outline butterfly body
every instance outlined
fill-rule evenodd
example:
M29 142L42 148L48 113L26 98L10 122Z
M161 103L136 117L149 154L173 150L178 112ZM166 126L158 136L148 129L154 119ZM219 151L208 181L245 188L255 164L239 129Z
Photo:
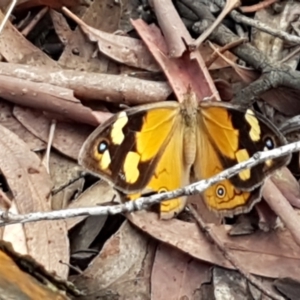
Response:
M244 111L235 106L221 102L198 101L189 95L183 103L168 101L134 107L117 114L95 130L83 145L79 158L79 162L90 171L112 183L114 187L126 194L132 199L137 197L146 190L152 192L161 192L170 191L184 186L190 183L191 172L198 179L204 179L214 176L223 170L248 159L256 152L270 149L285 144L285 139L270 121L251 110ZM233 177L209 188L203 193L204 200L209 208L222 215L232 215L250 210L259 197L262 181L270 172L288 163L289 155L256 166L250 169L245 170ZM169 218L181 211L185 204L186 197L164 201L160 209L162 218Z

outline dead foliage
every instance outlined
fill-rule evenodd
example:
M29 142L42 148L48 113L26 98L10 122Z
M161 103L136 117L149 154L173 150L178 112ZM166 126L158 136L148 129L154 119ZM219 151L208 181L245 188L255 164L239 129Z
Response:
M200 99L212 97L248 107L253 106L280 128L289 141L299 140L300 86L299 58L300 52L299 19L300 3L296 1L236 1L154 0L150 1L128 0L117 1L105 0L23 0L16 3L7 0L0 2L0 24L8 18L0 34L0 206L2 211L24 214L62 209L114 204L121 201L121 195L108 184L89 174L76 162L82 145L93 129L119 111L130 106L181 98L189 87ZM176 219L165 221L159 220L156 213L144 211L124 216L84 216L68 219L51 220L0 227L0 283L1 299L132 299L284 299L298 299L300 283L300 220L299 153L295 153L289 166L277 171L265 184L262 194L264 199L248 214L231 219L221 219L206 209L199 195L188 199L206 225L204 233L187 209ZM213 29L198 43L194 40L209 28ZM221 23L214 28L215 16L219 16ZM260 282L258 286L250 280L252 275ZM233 264L229 256L238 263Z

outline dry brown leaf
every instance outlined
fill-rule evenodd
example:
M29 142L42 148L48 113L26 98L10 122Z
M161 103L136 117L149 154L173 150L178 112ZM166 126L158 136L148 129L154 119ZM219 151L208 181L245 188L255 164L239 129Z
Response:
M81 299L95 300L110 294L115 295L120 294L122 299L132 299L132 294L139 299L144 295L149 295L150 291L150 272L152 264L154 248L153 244L149 243L149 238L133 227L128 222L124 222L116 234L113 235L105 244L99 255L92 261L82 275L76 276L74 283L78 288L84 288L87 296Z
M0 54L4 57L6 61L11 62L18 63L22 63L30 65L39 65L50 66L54 67L57 66L56 62L54 61L47 55L42 51L27 40L12 24L8 21L3 29L1 33L0 46ZM0 23L3 21L4 15L0 9Z
M55 130L54 139L52 145L55 149L71 158L77 160L80 149L83 143L91 132L93 128L87 125L66 123L58 122ZM43 113L30 109L18 107L15 107L13 113L20 123L36 136L42 140L46 142L48 141L49 131L51 120L44 116Z
M227 249L233 254L236 259L245 269L254 274L267 277L274 278L289 276L299 280L300 274L298 269L300 256L300 247L296 244L288 230L280 231L281 230L266 233L258 231L254 234L247 236L230 237L227 233L227 227L229 231L230 226L217 226L211 225L210 228L221 241ZM141 212L128 215L128 219L141 229L157 239L175 247L194 257L210 263L229 268L233 266L226 260L222 254L207 238L199 229L196 224L184 222L176 219L165 221L158 220L157 214L146 212Z
M199 292L202 284L210 281L210 270L211 266L209 264L193 259L188 255L171 246L160 243L156 251L151 277L151 295L154 300L177 299L197 299L197 295Z
M80 25L81 28L92 42L97 42L99 51L117 62L125 64L129 66L155 72L162 70L160 68L142 41L137 39L121 35L113 34L98 30L89 26L80 19L73 14L68 10L64 8L64 12L76 22Z
M104 54L94 58L94 54L96 49L96 44L88 42L86 36L78 26L69 37L63 52L59 59L59 64L67 69L75 69L83 71L89 71L103 73L107 73L109 61ZM113 32L117 30L120 19L123 3L121 4L117 2L109 0L94 0L88 8L86 9L84 14L81 19L93 28L102 30L106 32Z
M53 9L50 9L50 14L54 29L58 37L62 43L63 44L65 45L67 42L69 37L72 33L72 31L67 22L66 18L60 13Z
M107 182L102 180L97 182L93 185L84 191L77 199L70 203L69 207L67 208L88 207L110 203L110 205L112 201L117 202L121 202L120 197L117 191L113 189L111 185L110 186ZM87 217L76 217L78 218L66 219L67 227L69 230L81 221Z
M6 101L2 100L0 100L0 124L16 134L23 140L24 140L31 150L36 151L44 150L46 148L46 144L41 140L28 131L13 115L12 113L13 109L13 105Z
M186 52L179 58L174 59L169 57L166 43L159 29L153 25L149 27L143 20L135 20L137 21L132 21L133 25L163 70L168 79L179 102L183 102L184 98L190 89L196 95L199 100L213 96L217 99L219 99L218 93L211 78L203 60L198 51L190 53Z
M295 207L300 208L300 187L298 182L296 179L289 170L285 167L284 167L272 174L271 179L279 189L281 192L290 203Z
M54 194L58 191L65 187L71 182L73 182L79 179L84 170L77 162L65 156L63 156L58 153L54 151L50 155L50 164L49 166L51 178L54 186L52 191Z
M89 216L78 226L74 230L74 232L69 233L70 241L70 252L73 253L80 252L78 253L83 252L90 248L91 244L95 241L95 239L99 234L103 227L107 219L107 216Z
M0 152L1 150L0 169L5 177L14 198L14 202L19 213L22 214L33 212L43 212L50 211L50 193L52 186L50 178L40 160L19 137L2 126L0 126ZM56 271L62 278L66 278L68 271L68 267L58 262L61 260L65 262L69 262L69 253L66 227L64 221L42 221L40 222L24 224L23 226L26 239L26 252L33 257L50 271Z
M59 191L54 194L53 192L52 200L52 204L51 206L53 210L65 209L69 203L73 200L74 196L78 195L78 193L82 192L84 185L85 181L83 177L78 179L74 182L69 183L66 187L61 187Z

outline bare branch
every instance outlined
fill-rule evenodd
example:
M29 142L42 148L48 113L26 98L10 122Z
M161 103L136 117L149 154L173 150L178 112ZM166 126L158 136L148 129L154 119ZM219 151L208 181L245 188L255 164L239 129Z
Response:
M251 168L256 165L267 160L282 156L300 150L300 141L268 151L258 152L253 155L253 157L246 161L236 165L228 169L209 179L205 179L180 189L147 197L142 197L134 201L127 202L123 204L111 206L104 206L84 208L79 208L60 210L49 212L37 212L21 215L14 214L4 211L0 212L0 226L19 223L25 223L44 220L52 220L69 218L81 216L104 215L113 215L121 213L127 213L144 209L154 204L167 200L179 197L183 195L191 195L200 193L209 187L223 180L231 177L248 168Z

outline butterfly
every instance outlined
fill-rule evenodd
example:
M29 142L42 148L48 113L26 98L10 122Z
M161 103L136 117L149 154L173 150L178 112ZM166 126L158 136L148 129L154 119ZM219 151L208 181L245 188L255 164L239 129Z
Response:
M262 115L250 109L242 109L235 105L219 101L204 101L198 102L194 96L187 96L185 102L167 101L133 107L116 114L97 128L88 138L82 146L79 156L79 163L93 174L97 175L111 183L116 189L124 193L130 199L134 199L146 192L160 193L177 189L191 183L191 176L197 179L207 179L232 166L248 159L256 152L268 150L284 145L286 141L284 137L269 120ZM255 203L260 200L260 192L263 181L271 172L287 164L290 159L290 154L277 158L268 160L212 186L203 192L202 196L208 208L223 216L232 216L237 214L249 212ZM172 218L180 212L185 206L187 196L165 201L160 204L160 216L164 219Z

